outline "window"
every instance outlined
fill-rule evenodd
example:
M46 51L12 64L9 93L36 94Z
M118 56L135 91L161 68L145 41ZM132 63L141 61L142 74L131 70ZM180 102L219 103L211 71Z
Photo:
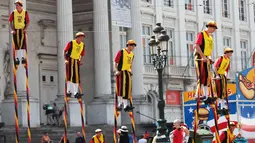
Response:
M204 10L205 15L206 14L210 14L211 16L212 12L212 3L211 5L212 0L203 0Z
M173 9L173 0L164 0L164 6L172 7Z
M120 49L121 49L125 47L126 47L127 37L127 28L121 27L119 28L120 40Z
M194 58L193 51L194 37L194 32L186 32L186 41L187 45L186 43L187 55L187 64L188 62L190 66L194 67Z
M50 76L50 81L53 82L54 82L54 77L52 76Z
M194 11L194 0L185 0L185 10Z
M171 65L175 65L175 56L174 41L174 29L167 29L167 36L168 34L170 38L169 41L168 46L168 50L169 64Z
M240 41L241 53L241 63L242 69L248 68L247 67L247 59L248 57L247 56L248 42L247 40L242 40Z
M253 5L254 18L254 23L255 21L255 2Z
M42 77L42 81L45 82L46 80L46 76L44 74Z
M229 0L222 0L222 16L226 18L230 18L230 11Z
M143 0L141 1L151 3L151 0Z
M151 54L150 48L148 44L151 36L152 30L151 25L143 25L142 28L142 38L144 53L144 64L148 64L153 62L152 61L150 54Z
M223 37L223 46L226 47L231 47L231 38L229 37Z
M242 21L246 21L246 1L244 0L239 0L239 20Z

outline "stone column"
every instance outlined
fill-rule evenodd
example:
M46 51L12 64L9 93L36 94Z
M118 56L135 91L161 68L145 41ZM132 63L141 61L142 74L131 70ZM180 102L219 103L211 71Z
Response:
M156 0L156 4L155 8L156 14L156 23L161 23L163 27L166 25L163 25L163 19L162 21L163 17L163 13L162 9L163 5L163 1L159 0Z
M140 5L140 0L131 0L131 16L132 26L128 34L129 34L130 39L131 39L135 40L137 45L133 51L135 56L133 63L132 70L133 75L132 78L132 95L134 106L135 107L134 112L138 111L146 115L150 115L151 110L151 105L150 105L142 99L142 98L145 93L144 89L143 70L143 56L142 33L142 29ZM137 124L147 123L151 122L149 121L151 120L138 114L135 114L135 120ZM122 124L130 124L130 119L127 114L122 114ZM159 21L161 16L159 14Z
M255 24L254 21L254 15L255 17L254 12L255 9L254 4L248 4L248 11L249 27L250 29L254 29ZM247 65L247 67L250 67L252 62L252 55L255 50L255 40L254 42L253 37L255 37L255 32L254 32L251 30L249 39L250 43L251 51L247 53L251 53L247 55L250 57L251 55L251 57L248 62Z
M232 4L233 10L233 12L230 12L230 17L232 17L233 21L233 34L234 32L233 41L234 41L233 44L234 45L233 48L234 52L232 57L233 59L231 61L235 67L235 70L238 71L242 69L241 62L240 57L241 59L241 55L240 52L241 54L240 41L240 28L239 11L239 6L238 1L227 1L230 2L230 8Z
M138 96L143 95L145 91L144 90L143 85L144 87L143 76L143 57L142 38L142 27L141 20L140 1L138 0L131 0L131 19L132 23L131 34L131 38L136 41L137 46L134 50L135 57L134 59L132 68L133 76L132 78L133 80L132 90L133 98L135 98Z
M89 104L87 108L88 117L88 124L92 125L95 124L113 124L113 109L114 105L111 90L111 69L110 65L112 60L110 60L109 28L108 3L106 0L93 0L93 10L94 14L93 18L94 26L93 24L94 30L94 57L95 63L94 67L95 71L95 94L93 102Z
M58 97L55 102L59 105L64 104L64 100L65 80L65 68L63 51L66 45L69 41L73 40L73 19L72 4L72 0L57 0L57 23L58 53L58 93ZM80 107L78 102L76 99L72 98L69 102L68 107L68 121L71 127L72 126L81 126L80 113ZM84 110L85 106L83 105Z
M111 72L110 65L110 55L109 34L109 27L108 6L108 2L106 1L99 0L95 0L93 1L94 15L94 45L95 53L94 57L95 61L95 96L98 97L103 98L103 97L111 95L111 75L110 70Z
M218 29L216 31L214 35L215 35L214 38L215 38L214 41L215 45L214 43L214 48L213 53L215 53L214 57L212 58L217 59L218 57L218 56L222 55L224 50L222 47L223 47L223 37L222 35L223 31L221 22L222 17L222 13L219 9L221 8L222 4L221 5L221 0L215 0L214 3L215 1L215 6L213 12L214 10L215 16L215 21L217 24Z
M185 10L186 12L184 5L185 7L185 1L181 0L178 0L177 7L178 21L177 26L178 24L178 31L181 31L177 33L179 34L178 35L179 41L175 44L179 44L175 46L177 47L181 47L180 48L176 48L178 53L180 53L176 55L182 55L178 57L177 57L176 61L177 61L176 65L186 66L187 64L187 58L184 57L187 57L186 42L186 31L185 22L186 24L185 19Z
M67 43L73 39L73 23L72 4L72 0L57 0L57 25L58 51L58 95L61 95L63 98L64 93L65 81L65 69L64 60L63 51Z
M20 64L18 67L16 78L17 78L17 86L18 104L18 108L19 124L25 127L27 126L27 116L26 111L27 113L26 100L26 83L25 85L26 78L25 71L24 67ZM10 68L10 87L11 87L8 94L7 92L6 98L2 103L2 107L3 112L2 121L7 125L13 125L15 124L14 117L14 110L13 89L13 84L12 57L12 50L11 46L12 36L10 33L9 38L9 46L11 59ZM38 101L36 98L32 98L32 96L30 93L30 126L32 127L36 127L40 126L39 110L39 106ZM14 2L16 1L12 0L9 0L9 10L8 15L15 9ZM26 0L23 0L23 6L25 10L26 8ZM29 48L29 43L28 45L28 50ZM30 68L30 65L27 66ZM32 79L28 80L31 81L31 80ZM28 31L29 33L29 28ZM9 33L11 32L10 30ZM29 60L28 63L29 65Z

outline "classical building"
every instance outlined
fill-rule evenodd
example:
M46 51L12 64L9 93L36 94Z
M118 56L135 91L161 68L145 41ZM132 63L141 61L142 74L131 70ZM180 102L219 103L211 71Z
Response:
M250 65L249 58L255 46L254 37L255 18L254 11L254 5L251 0L242 0L236 1L224 0L126 0L34 0L23 0L25 9L29 12L31 22L28 32L29 81L31 100L31 126L37 127L42 123L46 123L46 117L42 108L43 104L56 102L60 108L64 102L63 98L65 78L63 55L63 50L67 42L73 39L75 33L79 31L85 32L86 53L81 70L81 78L84 97L86 121L87 125L100 124L113 124L113 99L115 82L113 74L113 59L118 50L125 47L127 39L134 39L137 43L134 53L135 57L133 69L133 97L135 104L135 110L143 114L135 113L136 123L155 123L152 119L146 117L158 118L157 101L158 97L157 82L157 74L152 64L148 42L156 22L160 22L170 37L168 51L169 61L164 73L164 86L166 103L165 116L169 123L176 118L182 118L182 92L189 90L194 90L196 83L192 49L196 35L204 26L207 21L212 20L216 21L219 28L214 35L215 45L213 56L215 58L221 55L225 46L231 46L234 50L229 78L234 81L236 72ZM0 85L1 121L9 125L14 125L14 111L12 87L11 53L10 36L8 21L9 14L14 8L14 0L0 0L0 56L0 62L1 66L0 71ZM24 70L21 65L17 71L19 103L19 119L21 125L26 125L26 107ZM120 26L113 21L112 6L117 3L123 3L130 11L130 23L126 26ZM70 122L71 126L80 126L79 103L73 98L69 103ZM130 122L128 115L122 114L120 121L125 124Z

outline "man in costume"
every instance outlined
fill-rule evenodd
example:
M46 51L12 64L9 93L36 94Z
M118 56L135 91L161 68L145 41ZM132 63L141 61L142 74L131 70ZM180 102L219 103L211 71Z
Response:
M82 32L78 32L75 36L75 39L69 42L65 48L64 51L65 62L66 66L67 84L67 95L69 98L73 94L75 98L79 98L83 95L79 93L80 74L80 65L82 65L82 57L84 56L85 50L85 45L82 41L84 40L85 36L86 35Z
M14 3L16 7L16 9L10 14L9 19L9 24L10 24L13 41L13 45L15 48L16 54L13 56L17 55L17 57L15 57L15 64L18 65L19 65L20 61L24 64L26 63L25 53L27 48L26 40L26 33L30 22L29 18L28 13L24 8L23 10L23 2L19 0L18 0Z
M234 135L234 131L237 126L235 122L230 122L230 126L227 130L222 132L220 136L221 143L234 143L234 141L236 138L241 136L240 134L236 135Z
M95 132L96 134L91 138L90 143L105 143L105 137L102 133L102 130L100 129L96 129Z
M217 29L217 25L216 22L212 21L209 21L206 25L207 28L199 33L197 36L197 39L195 43L195 49L194 54L195 56L194 61L195 59L195 64L197 76L198 83L195 96L196 96L197 99L200 96L199 93L200 92L203 95L199 98L202 100L207 102L205 103L209 103L213 101L213 99L208 97L209 92L208 89L210 78L208 75L208 74L210 71L210 64L214 63L213 62L211 59L212 49L213 51L214 42L212 37L212 33ZM204 91L202 92L199 91Z
M217 93L218 97L220 98L219 103L221 103L221 110L225 112L225 111L227 108L225 103L224 103L226 98L228 97L227 92L227 76L230 66L230 58L232 55L233 51L230 47L224 49L224 55L218 58L214 66L215 72L215 78Z
M118 52L115 58L115 65L116 85L118 100L118 110L121 110L122 108L122 103L125 111L128 111L133 109L134 107L129 106L128 103L128 99L129 101L132 93L132 70L131 70L134 57L133 49L136 47L136 44L134 40L128 40L126 45L127 47L123 49Z

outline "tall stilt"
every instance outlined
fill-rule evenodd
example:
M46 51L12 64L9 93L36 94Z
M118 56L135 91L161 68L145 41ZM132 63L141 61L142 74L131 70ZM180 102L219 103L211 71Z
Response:
M64 98L65 101L64 106L64 114L63 118L64 122L64 143L67 143L67 114L68 102L70 99L69 95L68 97L67 94L67 77L68 73L66 72L68 72L67 68L69 67L67 66L66 67L65 83L65 88L64 95L65 93Z
M135 121L134 117L133 110L132 110L127 113L129 114L131 121L132 129L133 143L136 143L137 142L135 132L136 130L135 125ZM133 106L132 95L130 98L130 105L132 109Z
M114 129L113 133L115 133L113 135L114 143L118 143L117 134L117 123L118 117L120 114L120 113L117 109L118 102L117 97L118 99L117 94L117 86L116 88L116 94L114 96Z
M31 143L31 135L30 120L30 109L29 94L29 89L28 74L28 55L27 48L26 46L25 52L25 58L23 58L21 62L22 62L22 64L24 67L26 71L26 100L27 116L27 129L28 139L28 143ZM27 38L25 33L25 37L24 42L26 42ZM27 44L25 44L26 45L27 47Z
M79 96L77 99L80 105L81 120L82 124L82 134L84 138L85 143L86 141L86 136L85 129L84 116L83 103L82 98L83 97ZM81 96L82 94L82 89L81 84L79 84L79 88L80 92L79 92Z
M120 114L120 111L118 111L118 91L119 93L118 88L119 86L118 85L120 84L117 77L116 78L116 94L114 96L114 129L113 133L114 133L113 135L114 143L118 143L117 134L117 121ZM131 124L132 132L133 143L137 143L135 132L136 130L135 125L135 121L134 116L133 109L127 111L131 120ZM132 96L130 98L130 105L131 109L133 107L133 103Z
M210 107L212 108L214 116L215 126L215 137L216 143L221 143L219 134L218 121L219 118L217 112L217 100L216 101L216 103L212 102L210 103ZM212 75L210 70L209 72L208 70L208 74L210 81L210 86L211 94L212 98L216 98L217 99L218 97L217 94L215 83L212 78L214 78L210 75ZM211 65L209 62L208 65L207 63L208 69L209 69Z
M16 75L18 67L18 66L20 62L18 58L16 59L15 47L14 40L12 40L12 44L13 60L13 72L14 88L14 104L15 112L14 116L15 120L15 139L16 143L19 143L19 127L18 112L18 104L17 89L17 82Z

